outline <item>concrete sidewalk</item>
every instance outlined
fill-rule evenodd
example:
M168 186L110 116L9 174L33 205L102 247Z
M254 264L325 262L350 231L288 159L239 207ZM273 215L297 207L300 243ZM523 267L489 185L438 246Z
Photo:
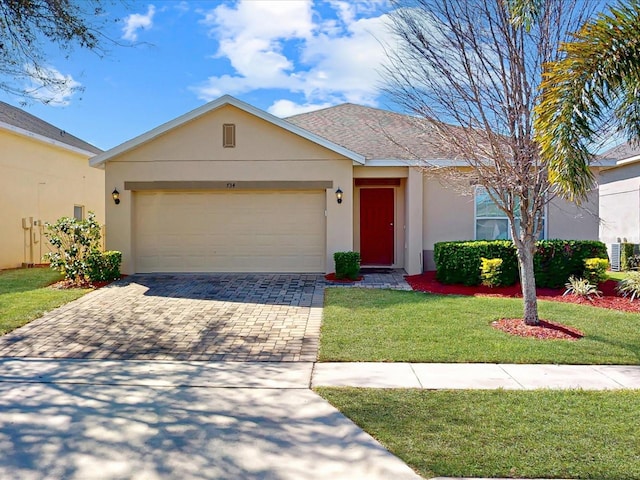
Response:
M562 388L606 389L640 388L640 366L584 366L455 364L263 362L225 362L0 358L0 441L10 453L0 464L0 478L131 479L224 479L231 478L326 479L420 479L417 474L308 387L312 386L354 386L382 388L507 388L511 389Z
M627 366L613 365L599 366L577 365L532 365L510 364L463 364L411 363L363 363L315 363L312 379L312 386L346 386L376 388L468 389L502 389L524 390L550 388L559 389L609 390L616 389L640 389L640 366Z
M421 477L309 388L313 363L289 362L183 362L6 358L0 361L0 442L6 453L0 463L0 479L135 480L265 479L298 480L343 479L396 479L417 480Z

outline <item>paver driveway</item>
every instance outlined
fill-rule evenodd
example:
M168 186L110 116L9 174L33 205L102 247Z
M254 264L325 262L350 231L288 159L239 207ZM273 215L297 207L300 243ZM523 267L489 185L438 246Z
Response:
M94 292L51 312L10 334L0 337L0 357L87 358L162 360L300 361L316 361L323 295L323 277L319 275L273 275L245 274L189 275L135 275Z

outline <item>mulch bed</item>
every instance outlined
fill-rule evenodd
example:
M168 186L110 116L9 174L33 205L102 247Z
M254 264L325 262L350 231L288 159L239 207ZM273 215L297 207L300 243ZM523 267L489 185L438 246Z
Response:
M108 285L114 282L116 280L106 281L84 282L80 283L76 283L69 280L62 280L51 285L50 284L50 288L61 289L83 288L98 289ZM124 278L128 275L121 275L120 279Z
M594 297L587 299L578 296L570 295L563 296L565 289L537 288L538 299L550 300L560 302L586 305L635 313L640 313L640 301L631 302L628 298L620 297L616 291L617 281L609 280L599 285L599 289L602 293L602 297ZM413 290L441 294L464 295L471 296L522 297L520 284L505 287L497 287L450 285L441 284L436 278L434 271L422 274L405 277Z
M589 299L573 295L563 296L565 289L561 288L557 289L541 288L537 289L538 299L591 306L635 313L640 313L640 301L631 302L628 298L620 297L616 291L617 281L609 280L599 285L602 296ZM405 277L413 290L438 294L502 297L522 297L520 284L506 287L494 287L454 285L445 285L437 281L435 272L425 272L424 274ZM583 336L582 332L571 327L544 320L540 320L539 326L527 326L522 319L501 319L492 323L493 327L513 335L542 339L552 339L577 340Z
M492 322L492 327L513 335L546 340L550 339L569 340L575 341L583 337L583 333L577 329L556 323L544 320L540 320L539 325L533 326L526 325L523 319L518 318L512 319L503 319Z

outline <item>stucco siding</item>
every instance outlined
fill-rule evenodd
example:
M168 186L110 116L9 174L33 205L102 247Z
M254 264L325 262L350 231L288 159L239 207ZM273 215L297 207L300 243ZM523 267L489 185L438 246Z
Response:
M105 220L104 171L89 167L88 157L76 152L18 134L0 130L0 143L3 149L0 158L0 228L2 232L0 240L0 268L15 268L24 263L41 263L43 254L48 251L45 239L42 235L43 226L37 225L30 232L22 228L22 218L31 217L42 225L46 222L53 222L63 216L73 217L75 205L84 206L85 212L93 211L101 225Z
M554 239L598 240L599 230L599 199L598 188L594 188L589 194L586 200L579 205L559 198L553 199L547 207L547 238Z
M474 198L469 188L469 194L464 195L459 191L459 187L454 187L432 176L425 176L423 180L424 184L423 225L424 270L434 270L433 255L434 244L441 241L470 240L474 238Z
M123 272L131 273L135 272L135 212L132 192L125 189L125 182L176 181L211 181L233 183L247 181L272 182L293 181L330 181L331 188L325 188L326 220L326 252L325 271L333 271L333 252L351 250L353 243L353 233L351 227L353 220L353 172L352 161L336 153L231 106L227 106L210 112L195 120L168 132L150 142L106 162L106 193L116 188L121 192L121 204L116 206L112 201L107 203L107 248L123 251ZM236 127L236 148L222 148L222 125L226 123L234 123ZM334 191L339 187L344 193L344 202L338 206Z
M600 215L601 219L600 232L600 239L607 244L616 243L620 241L625 241L633 243L640 243L640 164L634 163L602 172L600 188Z

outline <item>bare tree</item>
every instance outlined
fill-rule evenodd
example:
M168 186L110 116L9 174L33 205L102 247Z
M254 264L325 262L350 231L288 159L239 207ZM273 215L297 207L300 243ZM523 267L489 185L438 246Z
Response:
M386 71L385 89L394 101L419 118L424 125L439 136L441 144L446 145L453 157L467 167L469 181L484 188L491 199L509 220L511 236L516 246L524 304L524 321L531 326L539 323L534 270L536 243L542 231L545 207L554 197L548 178L547 164L540 158L533 130L534 108L538 101L538 89L544 64L557 58L559 46L590 14L570 0L536 0L535 21L513 21L522 12L513 10L510 0L396 0L390 15L395 44L389 48L390 65ZM461 168L423 164L424 172L460 178Z
M50 67L47 57L51 52L51 47L55 47L68 55L76 48L86 49L100 55L105 53L104 44L111 41L101 33L101 28L108 20L104 8L104 3L115 3L107 0L0 0L0 90L23 97L28 97L38 94L38 90L55 92L64 89L74 88L69 79ZM37 95L44 102L48 99L42 95Z

